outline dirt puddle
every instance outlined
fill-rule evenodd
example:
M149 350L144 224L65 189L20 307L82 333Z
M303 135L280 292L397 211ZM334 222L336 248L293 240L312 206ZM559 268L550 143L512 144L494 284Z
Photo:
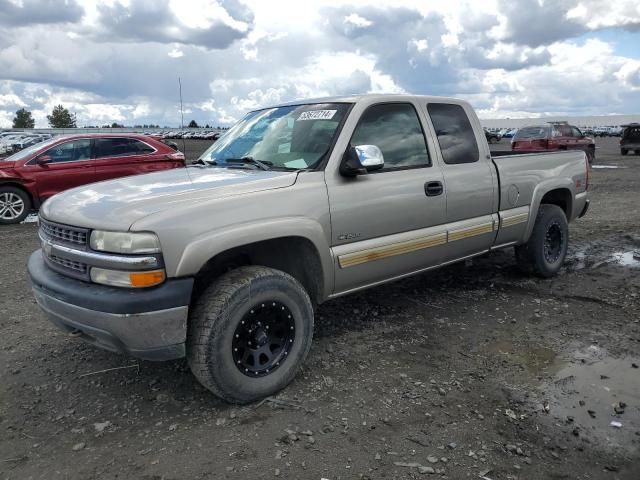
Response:
M640 268L640 235L634 234L628 234L621 236L611 237L607 239L584 243L580 245L571 245L569 254L567 258L566 267L566 271L577 271L585 269L595 269L605 265L622 267L627 268Z
M571 428L573 434L589 441L629 451L640 451L640 377L640 358L612 358L603 348L593 345L585 349L575 352L569 361L563 364L558 364L559 369L553 379L542 384L541 389L549 412L560 424L564 424Z

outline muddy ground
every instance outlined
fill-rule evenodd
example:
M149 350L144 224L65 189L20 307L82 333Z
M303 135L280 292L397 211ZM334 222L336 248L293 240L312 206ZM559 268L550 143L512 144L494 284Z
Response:
M318 310L314 345L303 370L293 384L276 397L245 407L226 405L199 386L183 361L150 363L100 351L60 332L41 317L31 295L25 273L26 258L38 245L34 223L0 229L0 289L0 479L251 479L255 478L328 479L482 478L489 479L639 479L640 468L640 263L631 252L640 252L640 156L618 156L616 139L598 139L598 165L620 167L593 169L590 214L572 225L571 254L561 275L551 280L530 279L516 271L510 250L329 302Z

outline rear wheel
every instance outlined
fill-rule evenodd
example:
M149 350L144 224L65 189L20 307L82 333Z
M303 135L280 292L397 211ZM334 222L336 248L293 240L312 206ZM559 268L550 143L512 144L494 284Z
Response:
M564 262L567 252L569 234L567 221L564 211L556 205L543 204L540 207L531 236L526 244L515 247L516 257L519 266L525 273L531 273L544 278L555 276Z
M229 272L221 277L204 291L193 308L188 329L187 356L192 372L203 385L222 399L234 403L248 403L275 393L291 382L309 352L313 333L313 308L307 292L293 277L281 271L270 268L257 266L245 266Z
M29 213L31 208L31 202L28 194L19 188L8 186L0 186L0 224L13 224L18 223L25 219Z

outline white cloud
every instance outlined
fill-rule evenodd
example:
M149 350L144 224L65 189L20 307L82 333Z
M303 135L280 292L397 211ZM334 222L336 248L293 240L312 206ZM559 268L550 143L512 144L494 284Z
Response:
M344 23L358 28L363 28L372 26L373 22L355 13L350 14L344 17Z
M398 0L386 5L367 0L331 1L194 0L188 3L177 0L66 0L70 7L64 12L38 7L37 0L24 0L0 11L0 126L8 126L17 107L32 109L38 126L46 126L46 115L59 102L77 114L80 124L96 124L104 122L179 124L177 77L182 77L184 102L189 114L200 123L226 123L238 118L248 109L296 98L368 92L405 92L461 96L470 100L486 115L499 116L537 115L543 112L574 112L599 113L640 111L640 60L617 54L614 44L598 39L598 30L606 27L609 40L616 31L640 32L640 4L635 0L559 0L554 2L534 0L489 0L480 4L468 0L441 3L418 0Z

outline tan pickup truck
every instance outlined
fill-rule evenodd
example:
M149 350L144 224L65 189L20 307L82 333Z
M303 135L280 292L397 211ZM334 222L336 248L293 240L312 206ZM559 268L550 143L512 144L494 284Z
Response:
M401 95L365 95L293 102L250 112L203 154L196 166L87 185L56 195L41 207L39 233L43 247L31 256L28 267L37 302L53 323L100 347L148 359L161 360L186 357L195 376L211 391L230 402L248 403L282 389L291 381L311 348L315 305L348 293L412 275L501 248L515 247L516 261L527 271L546 278L557 273L566 257L570 222L587 213L589 168L584 151L497 156L490 153L482 127L469 103L449 98Z

